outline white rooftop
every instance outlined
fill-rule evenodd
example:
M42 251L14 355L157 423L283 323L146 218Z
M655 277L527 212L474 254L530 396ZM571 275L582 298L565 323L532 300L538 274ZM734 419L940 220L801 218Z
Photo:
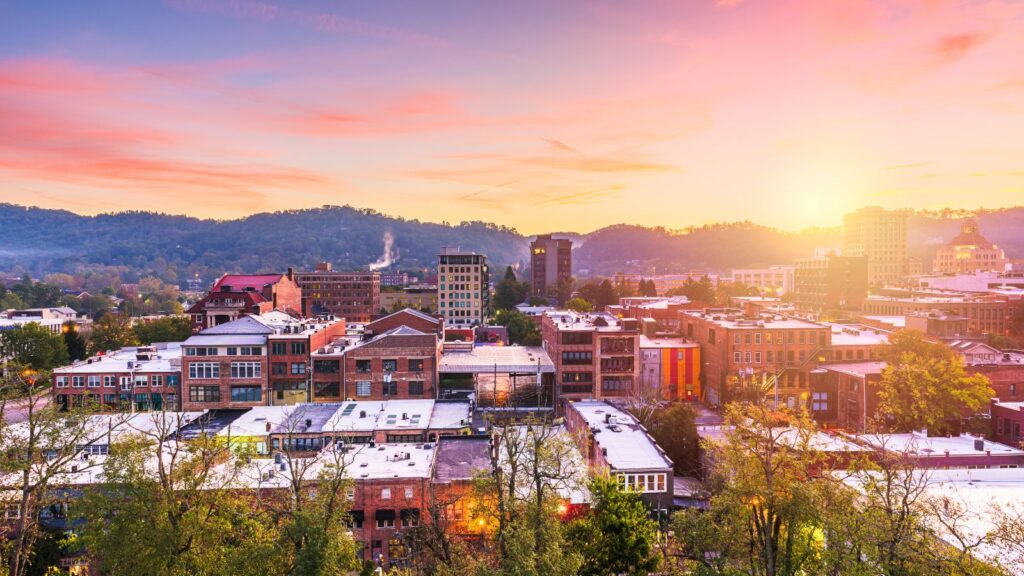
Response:
M640 425L633 416L603 401L589 400L572 402L569 408L580 414L594 433L594 440L598 447L606 451L605 459L614 471L637 470L662 470L672 468L672 463L660 448ZM607 421L609 416L614 417L614 424Z
M554 364L544 349L540 347L510 346L491 346L475 346L470 350L445 351L440 358L438 372L445 373L515 372L524 373L553 373L555 369Z
M704 311L684 311L685 314L702 318L724 328L733 329L767 330L782 329L826 329L824 324L782 315L762 314L751 318L744 315L735 309L725 310L718 310L711 309Z
M831 342L833 346L864 346L883 345L888 343L888 333L880 329L862 325L854 324L839 324L823 323L831 327Z
M988 451L994 456L1024 456L1024 450L998 443L968 434L952 437L928 437L924 432L911 432L913 433L864 435L852 436L859 441L892 452L911 455L918 457L945 457L947 450L950 456L972 456L983 455ZM983 443L982 451L975 448L975 440L979 440Z
M697 344L684 338L672 338L662 337L650 338L641 334L640 339L640 349L661 348L698 348Z
M132 371L139 373L154 373L179 372L181 368L180 362L182 354L181 345L177 343L157 344L155 353L150 355L151 360L138 360L138 353L139 347L128 347L100 356L96 356L76 362L71 365L53 369L55 374L88 374L125 373Z

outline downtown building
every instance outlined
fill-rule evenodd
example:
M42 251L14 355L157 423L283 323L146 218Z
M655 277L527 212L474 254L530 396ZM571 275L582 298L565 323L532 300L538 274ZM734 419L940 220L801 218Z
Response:
M302 312L306 317L333 316L343 318L350 323L359 323L368 322L379 313L381 306L381 273L373 271L334 271L330 262L322 262L316 265L315 272L295 272L295 280L302 289Z
M55 403L65 409L84 406L102 410L139 411L160 410L175 411L180 409L182 350L179 343L161 343L148 346L129 347L95 356L52 370L52 393Z
M490 272L486 256L469 252L461 252L458 248L444 247L438 257L438 312L448 326L469 327L483 325L489 312L490 300Z
M532 295L538 297L549 298L557 295L559 284L572 277L572 239L554 239L551 234L539 235L530 243Z
M867 281L870 286L899 283L908 272L907 245L907 213L903 211L888 211L878 207L866 207L844 216L844 243L842 252L845 257L865 257L867 261Z
M630 318L621 319L606 313L583 314L570 311L554 311L543 314L541 326L543 347L555 366L555 408L560 414L568 400L622 398L632 396L640 379L640 321Z
M847 310L860 309L868 291L868 258L861 256L857 257L839 256L832 253L818 257L800 259L795 262L793 300L797 310L819 312L830 310Z
M980 232L978 222L972 218L962 223L960 233L944 246L937 251L933 261L933 272L940 274L973 274L979 272L1004 272L1009 264L1004 251L984 237Z
M303 308L302 297L302 290L295 280L293 272L290 268L286 274L260 274L256 275L236 274L227 274L218 279L210 291L190 307L186 312L191 320L193 333L237 320L251 314L264 314L277 309L292 314L300 314Z

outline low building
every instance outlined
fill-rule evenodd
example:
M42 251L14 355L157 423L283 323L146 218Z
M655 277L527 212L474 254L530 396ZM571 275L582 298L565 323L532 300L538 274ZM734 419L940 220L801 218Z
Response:
M901 457L908 458L915 469L940 469L944 470L959 469L1024 468L1024 450L968 434L957 436L946 436L932 437L923 432L912 432L901 434L884 434L851 436L857 443Z
M694 342L681 338L651 338L641 335L640 340L641 386L658 391L658 397L666 401L695 401L701 398L700 377L701 367L700 346Z
M366 399L437 398L437 366L439 341L436 334L423 332L407 326L400 326L375 335L344 350L344 362L341 393L344 398Z
M1005 334L1009 328L1011 309L1010 303L1004 296L986 295L975 296L955 293L930 291L926 292L899 290L886 290L886 293L870 294L864 302L863 313L867 315L908 316L917 313L929 313L935 310L940 310L946 313L969 318L968 327L972 334L990 333L995 334Z
M795 267L791 265L774 265L764 268L757 268L735 269L731 270L731 283L755 287L762 292L779 296L793 291Z
M53 369L52 377L52 394L55 402L65 408L87 406L101 409L130 411L174 411L181 408L181 381L182 349L178 343L164 344L150 346L128 347L117 351L76 362L71 365Z
M1022 447L1022 428L1024 428L1024 401L1005 402L997 398L992 400L990 409L992 429L992 438L997 442L1011 446Z
M849 430L866 430L877 411L878 403L878 384L887 365L884 361L864 361L860 362L823 364L812 374L809 406L812 415L819 424L828 427L836 427Z
M961 356L965 365L965 371L969 374L980 374L988 378L990 385L994 392L994 397L1006 401L1013 401L1024 400L1024 354L1016 351L1001 351L986 344L972 341L951 341L946 344Z
M277 310L298 315L302 310L302 288L295 282L293 270L289 269L287 274L261 274L257 275L235 274L226 274L216 281L212 289L189 308L186 313L190 316L194 333L226 323L234 321L251 314L262 314Z
M906 316L904 324L907 329L919 331L930 337L943 340L964 338L971 334L969 318L935 309L927 312L922 311L912 312Z
M701 309L705 306L701 303L691 302L686 296L674 296L672 297L636 298L621 298L617 306L608 308L609 313L622 318L630 318L642 321L652 319L658 327L658 331L679 334L679 311Z
M866 360L874 360L879 358L888 342L891 331L860 324L852 324L829 323L824 323L831 328L831 344L824 354L827 362L862 362Z
M639 492L642 499L652 508L667 510L673 505L673 463L634 417L606 402L594 400L582 400L568 403L565 415L567 428L577 441L587 463L594 472L608 474L626 488Z
M472 398L479 408L486 410L551 410L554 406L554 387L555 365L543 348L518 346L477 346L470 343L451 343L445 345L439 361L440 394L442 398Z

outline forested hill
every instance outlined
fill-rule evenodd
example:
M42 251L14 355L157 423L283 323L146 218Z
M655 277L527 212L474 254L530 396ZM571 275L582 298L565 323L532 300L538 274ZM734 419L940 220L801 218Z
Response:
M52 272L76 272L85 268L116 267L126 282L150 273L175 284L198 274L207 282L226 272L284 271L288 266L309 270L322 259L333 263L336 269L363 268L383 257L386 233L393 237L393 269L411 270L434 267L439 249L447 244L487 255L495 267L527 263L529 239L513 229L479 221L450 225L407 220L346 206L258 214L237 220L220 221L142 212L81 216L70 212L0 204L0 270L42 277ZM838 247L842 245L841 228L815 228L792 234L748 222L706 226L677 231L628 225L610 226L585 235L566 233L575 241L574 269L594 275L610 275L616 272L669 273L698 268L726 271L734 267L786 263L810 255L815 247ZM936 249L955 235L962 213L918 213L909 219L909 252L929 264ZM981 232L1005 249L1010 258L1024 258L1024 207L980 212Z

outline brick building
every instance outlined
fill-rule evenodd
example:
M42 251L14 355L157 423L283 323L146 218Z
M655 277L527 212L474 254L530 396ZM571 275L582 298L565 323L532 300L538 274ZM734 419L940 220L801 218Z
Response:
M208 293L189 308L186 313L191 317L193 333L238 319L250 314L262 314L275 310L298 314L303 310L302 297L302 290L295 281L293 272L290 268L287 274L261 274L257 275L227 274L218 279Z
M432 333L437 334L439 338L443 338L445 328L443 319L417 310L407 308L376 319L364 326L364 333L368 335L376 335L401 326L406 326L425 333Z
M468 327L483 324L490 310L490 272L486 256L473 253L462 252L457 248L445 247L438 257L438 311L448 326Z
M877 410L878 404L878 386L882 372L888 365L883 361L874 360L848 363L824 364L812 374L809 406L812 415L818 423L824 426L863 431L867 429Z
M808 311L841 310L859 309L867 296L868 280L868 259L864 257L849 257L831 254L821 257L798 259L796 263L794 274L794 303L798 310Z
M98 408L128 411L165 410L174 411L179 409L181 396L181 349L179 344L159 344L152 346L129 347L100 356L94 356L67 366L54 369L51 380L54 402L63 407L83 406L87 403Z
M771 396L777 395L780 403L793 407L807 400L809 389L810 373L824 358L824 354L831 345L831 330L829 326L800 319L769 315L745 316L735 309L709 309L702 311L688 311L681 313L683 335L700 344L704 378L702 388L706 399L713 404L724 403L746 389L761 389Z
M557 290L559 283L569 279L572 275L572 239L556 239L549 234L539 235L530 243L531 265L532 296L547 297L557 296Z
M323 345L344 333L344 320L300 321L278 311L259 316L252 315L204 330L182 343L182 405L191 409L242 408L279 403L291 404L308 399L310 347Z
M347 322L354 323L368 322L381 309L381 276L379 272L371 271L333 271L330 262L323 262L316 265L315 272L295 272L295 280L302 289L302 309L305 316L322 316L331 315L344 318Z
M641 335L640 342L641 384L647 388L657 390L661 399L668 401L695 401L701 397L700 381L701 361L699 344L680 338L649 337Z
M425 333L407 326L400 326L374 336L345 350L342 386L342 395L347 398L366 399L437 398L437 366L439 351L439 341L435 333Z
M907 316L940 310L946 313L967 318L969 331L973 334L991 333L996 334L1006 334L1009 329L1012 310L1011 304L1005 296L987 295L968 295L953 293L886 290L886 294L872 294L864 301L863 310L864 315Z
M1024 401L1016 401L1010 402L994 399L990 405L993 440L1007 445L1019 447L1023 446L1022 441L1022 429L1024 429Z
M569 311L545 312L541 325L543 346L555 365L555 393L556 409L562 410L564 401L575 399L629 397L640 379L639 345L640 323L634 319L620 319L606 313L584 314Z
M610 306L607 311L616 316L643 321L647 319L653 320L660 331L679 334L679 312L685 310L703 309L705 304L697 302L691 302L686 296L674 296L672 297L632 297L620 298L618 305Z

